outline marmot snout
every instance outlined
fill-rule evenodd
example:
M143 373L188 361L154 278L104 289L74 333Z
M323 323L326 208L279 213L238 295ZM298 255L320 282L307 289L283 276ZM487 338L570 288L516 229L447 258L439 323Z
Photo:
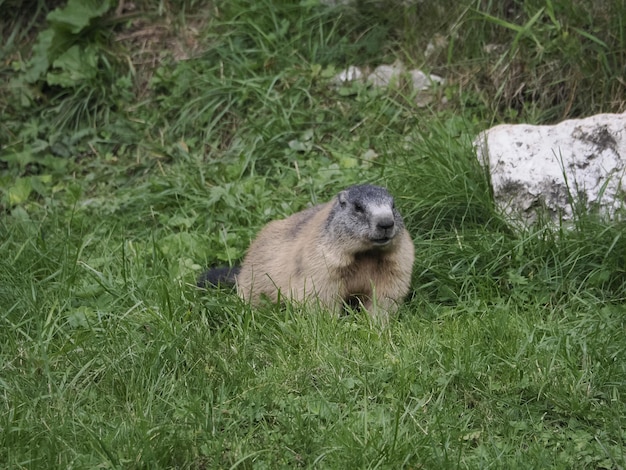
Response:
M346 305L361 305L373 315L385 316L395 311L409 291L414 257L413 243L395 206L393 197L384 188L371 185L356 185L342 191L331 201L294 214L286 219L273 221L266 225L251 244L236 279L239 296L256 304L265 296L274 301L283 298L299 301L316 301L329 310L338 312Z

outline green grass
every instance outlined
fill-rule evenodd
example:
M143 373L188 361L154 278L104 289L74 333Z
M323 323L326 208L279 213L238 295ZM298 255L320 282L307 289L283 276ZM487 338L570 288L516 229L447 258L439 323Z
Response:
M514 2L505 11L498 2L395 3L382 10L373 1L330 10L313 2L134 2L138 11L121 19L109 11L67 39L66 45L92 46L89 58L98 62L101 75L63 75L83 68L65 58L50 70L67 78L61 86L43 75L31 83L24 78L34 60L33 46L52 2L32 0L35 18L7 17L0 29L6 47L0 53L0 112L0 419L0 468L545 468L622 469L626 464L626 351L623 328L626 311L626 228L623 221L603 221L581 212L572 227L553 228L546 224L524 229L510 225L495 209L486 176L476 161L471 143L479 131L499 122L547 123L560 118L623 110L624 2ZM393 192L417 247L412 294L384 329L361 313L337 318L303 305L251 308L229 290L206 291L195 288L195 278L207 265L237 263L262 224L332 197L342 187L362 180L385 185ZM374 90L358 84L334 88L328 78L347 65L389 63L396 59L445 75L449 83L434 91L430 106L418 107L409 89ZM436 32L448 38L446 46L425 58L426 43ZM177 62L173 42L183 37L192 58ZM494 58L484 47L498 43L503 53Z

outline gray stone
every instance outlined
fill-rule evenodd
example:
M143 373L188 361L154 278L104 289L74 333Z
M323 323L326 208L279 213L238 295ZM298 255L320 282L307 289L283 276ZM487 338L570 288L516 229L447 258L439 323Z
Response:
M422 91L427 90L431 87L433 83L442 84L444 83L444 79L441 77L434 74L428 75L421 71L422 70L414 69L409 71L409 75L411 78L412 85L414 90Z
M355 81L364 80L365 75L362 69L358 67L350 65L347 69L343 70L339 73L333 77L332 82L336 84L343 84L347 82Z
M375 68L373 72L367 77L367 82L378 87L386 87L396 85L404 78L408 79L414 91L425 91L432 87L433 84L443 84L445 80L441 77L433 74L429 75L418 69L407 70L401 62L398 61L390 65L381 65Z
M397 84L405 71L404 66L400 63L395 63L390 65L380 65L374 69L374 70L367 78L367 82L376 87L387 87L394 84Z
M612 218L624 207L626 183L624 176L626 168L626 113L620 114L601 114L583 119L568 120L552 126L514 125L499 125L480 134L475 142L478 159L489 169L496 203L504 213L525 223L531 223L536 220L537 208L545 207L555 222L561 217L565 222L573 218L572 201L597 210L606 217Z

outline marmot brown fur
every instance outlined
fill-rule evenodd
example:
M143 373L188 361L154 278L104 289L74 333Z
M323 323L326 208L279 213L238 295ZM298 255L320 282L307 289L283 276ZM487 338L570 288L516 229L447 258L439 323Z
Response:
M414 246L401 216L395 207L393 198L384 188L371 185L358 185L347 188L330 201L296 213L286 219L272 221L263 228L249 248L239 272L234 275L239 295L257 305L264 295L275 302L285 298L298 301L318 301L320 305L337 313L346 305L362 306L372 315L385 317L395 311L409 290L414 259ZM204 281L225 281L224 271L214 270L204 274Z

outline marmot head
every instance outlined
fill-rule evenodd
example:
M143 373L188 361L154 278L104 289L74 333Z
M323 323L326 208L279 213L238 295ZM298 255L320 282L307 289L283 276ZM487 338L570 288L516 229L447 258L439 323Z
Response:
M396 236L404 226L402 217L396 209L393 198L385 188L371 185L356 185L348 188L338 194L335 200L327 221L327 233L346 250L353 253L375 249L387 249L394 246L394 240Z

